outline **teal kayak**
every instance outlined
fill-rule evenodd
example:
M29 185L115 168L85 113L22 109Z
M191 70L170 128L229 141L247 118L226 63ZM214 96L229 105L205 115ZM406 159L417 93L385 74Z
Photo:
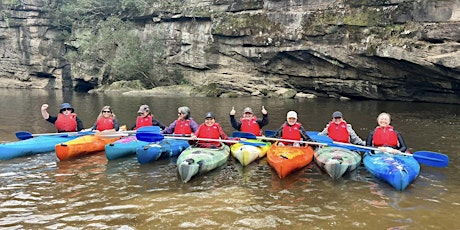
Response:
M114 142L106 145L105 148L105 153L108 160L113 160L125 157L133 156L136 155L136 150L138 147L142 147L149 144L150 143L138 140L137 140L136 136L132 135L133 136L128 136Z
M378 153L372 154L367 152L364 156L364 165L369 172L377 178L382 180L388 183L393 186L396 190L401 191L405 190L408 185L419 175L420 170L420 166L416 159L412 156L392 154L382 153Z
M39 136L32 138L24 140L13 142L4 143L0 144L0 160L7 160L19 157L55 151L55 145L61 143L77 138L80 135L61 135L57 134L55 135L47 135Z
M230 147L223 144L221 148L206 148L190 147L183 151L179 156L177 160L177 165L180 176L184 183L188 182L193 176L205 173L223 165L227 162L230 154Z

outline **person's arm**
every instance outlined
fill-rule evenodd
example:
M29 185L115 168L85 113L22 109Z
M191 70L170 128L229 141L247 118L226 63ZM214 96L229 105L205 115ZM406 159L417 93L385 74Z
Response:
M282 136L283 125L281 125L281 126L276 132L274 136L276 138L281 138Z
M192 133L196 132L197 131L199 126L198 123L191 118L190 119L190 127L192 131Z
M76 116L77 127L77 131L80 131L84 129L83 123L82 120L77 117Z
M366 145L366 142L361 139L356 133L353 129L351 125L352 124L347 124L347 130L349 134L350 138L350 143L358 145Z
M222 128L223 127L219 126L219 131L221 139L228 140L229 138L225 133Z
M399 145L398 147L399 147L398 149L399 151L404 152L407 150L407 147L403 138L401 134L397 131L394 131L397 133Z
M319 133L317 134L320 135L328 136L328 130L329 122L324 129Z
M166 126L157 120L153 118L152 121L152 126L158 126L162 129L165 129L166 127Z
M230 120L232 127L236 130L240 131L242 123L241 125L241 122L237 121L236 122L235 115L228 115L230 116Z
M307 131L303 128L305 127L301 126L299 131L300 131L301 136L304 142L305 141L309 141L309 142L313 140L308 136Z
M263 114L262 119L258 119L257 122L260 128L261 128L269 123L268 114Z
M371 131L369 135L366 140L366 146L370 146L373 147L373 139L374 131Z
M164 129L163 129L162 133L165 134L172 134L174 131L176 126L176 122L177 120L174 121L174 122L169 125L169 126Z
M58 117L53 116L49 116L48 119L45 120L53 124L56 122L57 118Z
M48 104L43 104L41 107L41 111L42 117L46 120L48 120L50 116L48 112L47 113Z
M114 121L114 129L115 131L119 131L120 128L119 121L117 118L114 118L113 123Z

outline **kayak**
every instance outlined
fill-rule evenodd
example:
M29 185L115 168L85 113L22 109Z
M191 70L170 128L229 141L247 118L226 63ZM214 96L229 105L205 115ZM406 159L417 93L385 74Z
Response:
M105 153L108 160L113 160L125 157L132 156L136 155L136 150L138 147L142 147L149 144L149 142L146 142L138 140L137 139L135 135L131 135L131 136L124 137L112 143L105 145Z
M24 140L12 142L4 143L0 144L0 160L7 160L15 158L20 157L42 153L51 152L55 150L55 145L64 142L74 139L81 136L75 135L62 135L56 134L58 135L49 135L39 136L32 138Z
M158 160L160 157L163 158L177 157L181 152L189 147L189 144L187 140L165 139L163 141L148 144L142 147L138 147L136 150L137 159L140 164L145 164L154 161Z
M292 172L299 169L304 167L310 163L311 163L313 159L314 151L312 147L307 145L302 147L286 146L277 146L278 142L275 142L270 148L267 153L267 159L270 166L274 168L280 178L284 178Z
M243 142L236 143L231 146L231 153L234 158L235 158L244 166L248 165L254 161L260 158L263 158L266 154L272 143L268 143L257 140L246 140L246 142L267 144L263 146L255 146L246 144Z
M382 180L388 183L393 186L396 190L401 191L405 190L408 185L417 177L420 171L420 165L414 157L405 155L397 155L385 153L366 153L363 160L365 168L373 175L377 178Z
M177 160L177 165L180 176L184 183L188 182L193 176L205 173L221 166L224 165L227 161L230 154L230 147L226 145L223 145L219 148L208 148L190 147L184 150L179 156Z
M55 147L56 155L61 161L80 156L96 152L103 151L106 145L120 139L120 137L111 138L107 138L101 137L97 135L87 135L56 145Z
M329 174L332 179L336 180L343 176L345 173L350 172L356 169L360 165L361 161L361 155L357 152L349 150L344 148L338 147L326 147L317 148L314 154L314 159L317 164L321 169Z

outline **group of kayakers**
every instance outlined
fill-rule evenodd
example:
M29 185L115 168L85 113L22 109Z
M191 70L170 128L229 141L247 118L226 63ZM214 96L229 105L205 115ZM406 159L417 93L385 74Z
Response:
M178 108L178 118L167 127L154 118L148 105L141 105L139 109L135 124L131 129L135 130L145 126L159 126L164 134L189 135L191 139L198 140L197 144L201 147L218 147L221 143L217 141L201 141L198 139L229 139L216 119L215 115L211 112L206 112L204 122L199 125L190 115L190 108L183 106ZM346 122L343 118L343 114L339 111L335 111L332 115L332 119L318 135L328 135L333 141L338 142L378 147L383 152L405 152L407 148L401 134L390 125L391 119L390 114L386 113L380 113L377 119L378 125L369 135L365 142L356 134L351 125ZM296 111L289 111L286 116L286 120L276 132L273 136L281 139L278 145L289 145L300 146L303 141L312 141L302 124L298 121L298 117ZM262 106L262 118L257 118L254 114L252 108L248 107L244 108L242 116L238 120L235 118L236 112L233 107L229 114L232 127L238 131L250 133L259 136L265 135L262 128L269 123L267 110ZM82 122L77 116L73 107L68 103L63 103L57 116L50 116L47 111L48 105L44 103L41 108L41 113L44 119L54 124L59 132L72 132L79 131L84 129ZM104 106L92 127L86 130L97 131L118 131L120 127L119 122L112 110L109 106Z

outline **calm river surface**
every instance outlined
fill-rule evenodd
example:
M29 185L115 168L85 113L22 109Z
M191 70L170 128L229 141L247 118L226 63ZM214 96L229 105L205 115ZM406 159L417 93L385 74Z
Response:
M157 118L165 124L171 123L177 116L177 107L185 105L191 108L193 117L201 124L205 112L212 110L228 135L232 133L228 115L233 105L240 115L244 107L251 106L258 116L262 105L269 111L270 124L265 128L269 130L277 129L285 119L286 111L295 110L299 113L299 120L307 130L320 131L330 119L333 111L341 110L345 118L364 140L376 124L376 117L383 110L392 114L392 125L402 133L411 151L428 150L447 154L450 158L450 165L446 168L422 167L419 177L403 192L396 191L388 185L372 177L363 167L342 179L334 182L313 163L284 179L279 179L264 159L243 168L231 158L225 166L194 179L184 185L179 179L174 159L162 160L141 166L135 157L108 161L103 152L80 158L60 162L53 152L4 161L0 161L0 229L7 229L365 229L458 229L460 225L459 211L460 207L459 153L460 147L460 105L369 101L341 101L334 99L293 100L249 98L187 98L131 97L116 95L93 95L56 91L0 89L0 142L16 141L14 133L18 131L29 131L33 133L55 132L53 126L42 119L40 112L40 105L48 102L50 114L55 115L61 102L70 102L86 127L90 127L103 105L111 105L122 124L133 125L140 104L149 104Z

